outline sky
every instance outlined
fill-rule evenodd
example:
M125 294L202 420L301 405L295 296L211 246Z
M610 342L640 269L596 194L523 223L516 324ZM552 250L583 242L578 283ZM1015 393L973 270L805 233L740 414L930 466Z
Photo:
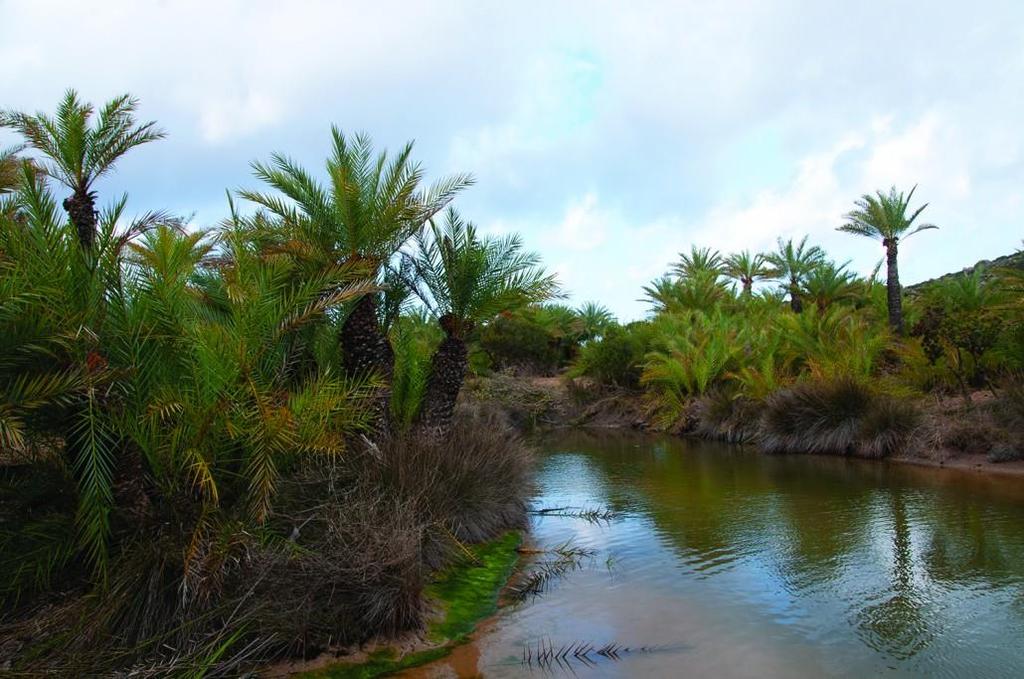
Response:
M127 91L141 99L140 118L158 120L168 139L134 151L97 185L103 201L128 193L132 210L164 209L190 216L196 226L211 226L227 214L226 190L260 187L248 164L279 150L319 173L329 152L329 125L370 134L380 148L396 149L410 139L429 178L470 171L477 183L458 198L455 206L486 233L518 232L560 278L572 304L598 300L626 321L646 314L641 287L664 272L691 243L724 251L770 249L778 237L809 239L865 275L883 255L881 244L834 231L860 195L880 189L918 187L914 198L930 204L921 217L941 228L916 235L901 246L901 275L905 285L1011 252L1024 241L1024 2L792 0L689 2L340 2L232 0L213 2L0 0L0 108L51 111L67 87L96 104ZM0 147L16 140L0 130Z

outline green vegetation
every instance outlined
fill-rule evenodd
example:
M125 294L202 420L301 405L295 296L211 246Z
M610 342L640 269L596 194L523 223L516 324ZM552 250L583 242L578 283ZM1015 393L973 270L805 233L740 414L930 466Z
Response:
M136 100L124 95L95 110L69 91L53 116L3 112L0 123L22 134L24 145L0 155L0 598L3 604L0 640L13 670L26 673L175 675L198 668L207 676L233 676L271 660L318 654L328 648L419 627L425 617L423 590L433 574L479 543L525 526L531 456L499 413L455 405L466 368L437 370L446 342L476 341L467 331L556 295L554 281L517 239L484 240L451 212L444 229L427 225L472 180L463 174L423 187L424 170L412 160L411 143L394 155L375 152L367 136L348 137L335 127L323 184L282 153L252 168L272 192L241 191L221 225L199 230L160 210L129 218L125 196L100 209L99 183L127 151L164 137L154 124L135 121ZM444 382L443 407L432 409L439 377Z
M448 568L427 588L427 594L441 603L444 613L440 620L429 625L431 636L436 640L460 640L472 631L476 622L496 612L499 592L507 581L518 558L517 548L522 540L518 533L511 532L502 538L472 547L467 559Z
M1001 459L1024 455L1024 429L1010 413L1024 370L1024 315L1020 268L979 268L921 287L904 303L895 266L897 240L934 226L914 223L924 206L908 214L911 197L893 190L861 199L841 230L883 239L889 254L888 285L882 286L873 275L862 279L807 240L779 240L776 251L760 254L745 252L724 256L708 248L692 247L668 273L643 289L652 310L650 319L623 327L610 325L601 338L581 345L569 375L590 379L607 390L626 388L640 391L654 407L653 426L726 440L756 442L769 452L815 452L880 457L911 450L950 448L951 435L937 430L947 421L979 416L985 419L985 451ZM922 418L930 397L958 395L968 409L980 389L990 397L980 412ZM903 336L904 316L912 332ZM779 283L776 289L762 284L771 279Z

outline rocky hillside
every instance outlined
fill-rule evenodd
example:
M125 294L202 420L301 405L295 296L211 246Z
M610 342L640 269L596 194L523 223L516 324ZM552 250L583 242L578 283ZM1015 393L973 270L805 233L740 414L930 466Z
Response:
M951 272L937 278L924 281L905 287L905 292L909 295L919 294L929 287L939 282L958 276L971 273L979 266L991 271L1001 268L1017 268L1024 269L1024 250L1015 253L999 257L992 260L982 260L958 272Z

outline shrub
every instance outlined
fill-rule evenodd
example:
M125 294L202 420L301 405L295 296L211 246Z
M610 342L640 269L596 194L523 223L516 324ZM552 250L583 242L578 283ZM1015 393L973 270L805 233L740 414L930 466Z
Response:
M521 315L498 316L481 329L479 337L480 347L489 355L491 367L496 370L513 370L541 374L551 374L559 367L562 356L557 339L539 324Z
M760 418L764 408L764 403L727 389L715 389L696 402L696 424L695 433L706 438L734 443L742 443L754 441L758 435Z
M918 422L918 412L912 404L875 391L861 382L851 378L840 378L831 380L803 382L769 396L761 425L760 445L768 453L817 453L883 457L896 451L905 441Z
M969 413L960 412L955 415L953 420L949 422L942 432L942 444L947 448L964 455L977 455L986 454L998 440L998 433L990 421L979 412Z
M1016 461L1024 459L1024 446L1008 441L999 441L992 446L988 453L987 457L990 462L997 463Z
M572 371L574 376L587 376L602 385L634 389L638 387L643 367L643 360L649 346L650 338L650 324L640 322L624 326L612 326L606 329L600 339L583 345Z
M527 521L525 498L528 493L531 475L532 456L503 413L497 409L483 404L460 404L449 440L441 442L422 441L416 438L397 438L380 445L382 462L377 469L375 483L386 493L409 499L428 525L462 542L477 542L491 539L512 528L525 528Z

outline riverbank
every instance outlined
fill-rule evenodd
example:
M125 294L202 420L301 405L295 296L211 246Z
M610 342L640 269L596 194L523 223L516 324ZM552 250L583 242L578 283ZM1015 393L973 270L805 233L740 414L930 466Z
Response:
M658 419L656 410L644 393L618 389L602 389L585 379L562 377L516 377L497 375L471 380L467 385L465 399L490 403L509 413L511 421L524 431L581 427L597 429L628 429L723 441L759 447L756 430L761 411L753 408L745 413L728 413L724 423L701 421L709 407L706 399L692 399L681 417L668 424ZM965 405L961 397L928 397L902 401L911 409L914 422L891 453L867 457L882 457L895 462L984 473L1024 476L1024 459L1019 459L1020 451L1005 443L1006 429L997 416L998 401L988 390L971 393L971 405Z

